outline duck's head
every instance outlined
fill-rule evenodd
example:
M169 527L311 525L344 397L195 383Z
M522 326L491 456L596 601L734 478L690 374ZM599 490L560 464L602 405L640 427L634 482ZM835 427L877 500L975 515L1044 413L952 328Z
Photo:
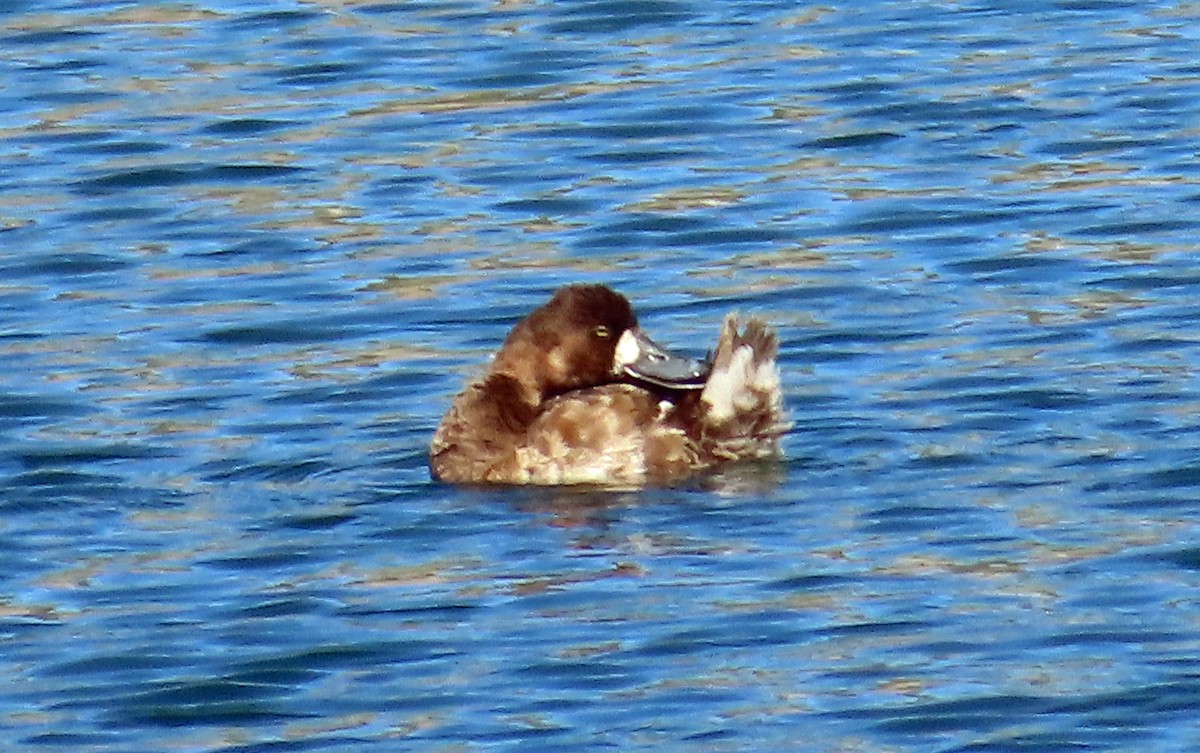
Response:
M710 367L709 363L672 354L656 344L641 331L629 300L604 285L568 285L558 290L550 301L530 314L513 329L498 354L492 370L512 375L544 396L620 381L640 381L671 390L702 389Z

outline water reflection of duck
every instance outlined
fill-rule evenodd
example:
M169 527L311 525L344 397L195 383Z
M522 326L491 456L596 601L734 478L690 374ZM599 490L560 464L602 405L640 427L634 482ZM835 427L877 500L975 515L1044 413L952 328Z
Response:
M734 461L778 457L778 439L786 428L782 413L776 334L760 319L752 318L741 331L733 314L726 318L714 353L703 362L680 358L663 350L642 334L628 299L602 285L569 285L558 290L551 300L518 323L506 339L486 375L463 389L440 424L430 446L430 470L435 479L452 483L641 485L674 481L696 471Z

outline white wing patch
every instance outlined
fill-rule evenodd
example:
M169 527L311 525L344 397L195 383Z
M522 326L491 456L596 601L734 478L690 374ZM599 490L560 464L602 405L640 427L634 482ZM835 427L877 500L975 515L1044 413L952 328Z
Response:
M780 391L780 377L778 368L774 360L763 361L756 359L756 353L750 345L741 345L735 349L727 364L714 369L702 393L702 399L708 406L708 418L715 423L723 423L737 415L760 407Z

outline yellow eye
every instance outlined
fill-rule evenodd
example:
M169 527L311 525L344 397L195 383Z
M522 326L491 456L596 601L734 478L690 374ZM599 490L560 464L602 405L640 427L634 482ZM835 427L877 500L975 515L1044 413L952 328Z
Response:
M593 333L596 337L603 338L608 338L611 334L610 330L607 326L601 325L593 329Z

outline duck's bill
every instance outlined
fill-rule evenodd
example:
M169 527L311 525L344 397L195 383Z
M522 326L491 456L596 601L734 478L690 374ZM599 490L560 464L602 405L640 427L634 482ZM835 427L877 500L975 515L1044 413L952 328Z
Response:
M703 388L711 369L711 362L707 359L699 360L671 353L652 341L638 329L625 331L618 343L616 354L616 366L618 371L634 378L669 389L682 390Z

